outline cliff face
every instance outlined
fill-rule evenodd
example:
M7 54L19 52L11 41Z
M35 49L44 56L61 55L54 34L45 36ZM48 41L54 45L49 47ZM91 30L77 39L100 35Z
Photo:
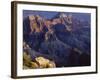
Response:
M90 65L90 51L91 47L90 43L90 26L88 22L87 21L83 21L83 22L75 18L71 15L61 14L61 13L57 15L53 19L49 20L42 17L38 15L35 15L29 16L23 20L23 41L31 48L25 49L24 50L26 53L27 51L29 55L33 62L37 57L39 57L40 56L49 60L53 61L53 64L55 64L54 68L55 67L59 67L76 66L80 66L84 64L85 65ZM87 61L84 56L87 56ZM83 58L80 58L81 57ZM86 63L87 62L89 63Z

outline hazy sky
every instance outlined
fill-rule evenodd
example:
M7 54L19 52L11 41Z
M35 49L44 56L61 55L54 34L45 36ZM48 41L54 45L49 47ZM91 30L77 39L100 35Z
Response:
M58 14L59 14L59 12L55 12L47 11L39 11L27 10L23 10L23 18L24 18L30 15L37 15L37 14L41 16L47 18L45 19L50 19L54 17ZM80 13L82 12L78 13L72 13L74 12L71 13L67 12L63 12L67 14L72 14L74 18L80 19L83 20L90 21L91 19L91 14L89 13Z

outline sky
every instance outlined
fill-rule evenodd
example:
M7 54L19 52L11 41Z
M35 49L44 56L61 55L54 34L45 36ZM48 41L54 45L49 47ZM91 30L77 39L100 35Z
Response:
M57 15L59 14L59 12L45 11L39 11L27 10L23 10L23 18L24 18L30 15L39 15L46 18L47 19L51 19ZM79 12L81 13L77 13L73 12L75 13L71 12L70 13L68 12L63 12L66 14L72 14L74 18L75 18L88 21L89 23L91 19L91 14L89 13L83 13Z

